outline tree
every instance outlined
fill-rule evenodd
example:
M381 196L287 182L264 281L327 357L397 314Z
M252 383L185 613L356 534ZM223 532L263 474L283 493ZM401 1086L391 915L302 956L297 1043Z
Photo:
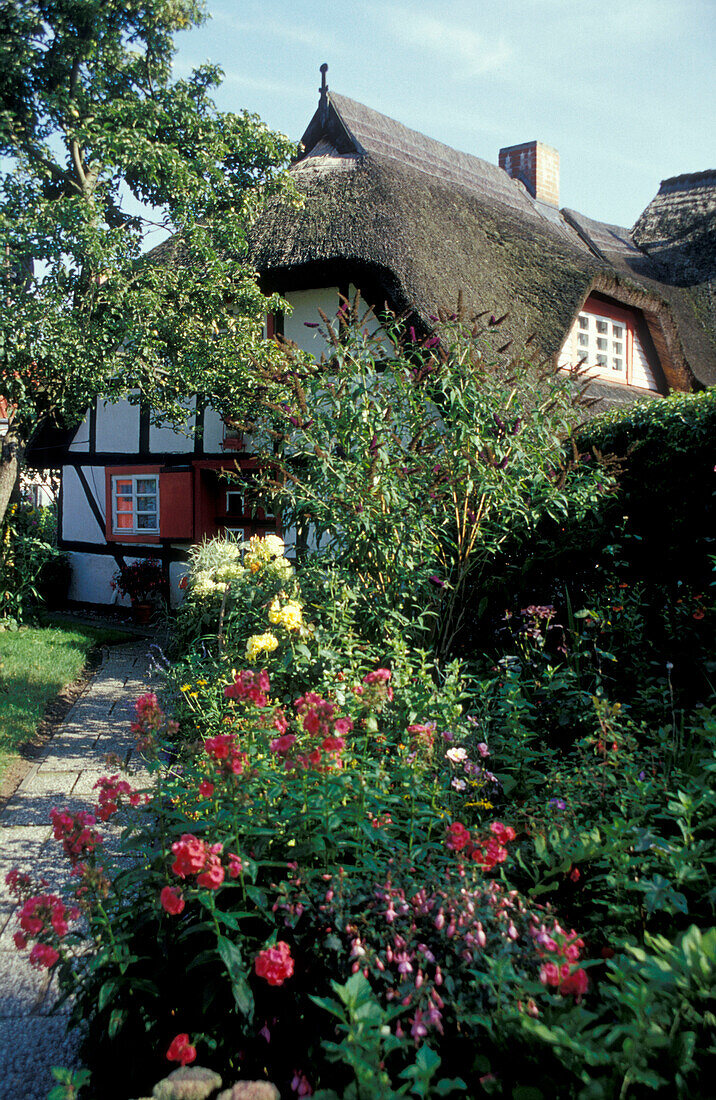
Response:
M0 181L0 391L14 414L0 466L0 521L3 516L25 444L44 421L76 422L96 396L147 401L157 414L181 422L187 414L180 399L197 392L223 412L234 412L248 393L253 360L273 354L262 338L262 321L269 307L246 260L246 229L265 196L287 186L285 168L293 148L286 138L268 130L255 115L219 112L211 97L222 76L217 67L203 66L186 79L172 80L173 34L204 21L201 0L0 0L0 150L10 167ZM161 228L173 234L160 259L144 255L148 230Z

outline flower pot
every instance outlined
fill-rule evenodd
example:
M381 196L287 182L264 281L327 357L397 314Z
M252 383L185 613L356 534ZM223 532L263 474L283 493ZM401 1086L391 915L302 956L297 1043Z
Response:
M132 614L134 622L139 625L145 625L151 620L153 609L152 605L148 603L143 603L133 602L132 607Z

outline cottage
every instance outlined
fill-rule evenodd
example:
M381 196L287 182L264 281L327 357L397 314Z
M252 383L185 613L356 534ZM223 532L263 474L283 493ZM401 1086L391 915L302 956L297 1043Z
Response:
M254 229L252 259L268 290L279 290L293 307L290 315L267 318L268 333L281 333L309 352L316 349L314 323L319 308L331 316L357 288L368 303L414 313L415 323L428 331L438 307L453 308L461 292L466 306L508 314L509 334L518 339L534 334L543 354L562 367L586 360L593 394L607 407L642 396L698 389L716 382L716 314L713 297L716 268L716 171L667 179L632 230L601 223L559 206L559 156L539 140L501 149L498 166L450 148L328 89L324 65L319 105L302 139L302 152L290 171L306 202L300 209L275 201ZM186 434L152 424L148 409L123 401L109 406L99 399L77 429L36 447L33 462L63 466L60 512L61 545L70 553L73 567L72 600L108 604L115 598L109 583L118 563L152 555L164 563L175 597L190 542L227 530L244 535L274 529L273 517L249 514L240 489L228 486L219 475L237 462L250 478L253 459L212 410L188 401Z

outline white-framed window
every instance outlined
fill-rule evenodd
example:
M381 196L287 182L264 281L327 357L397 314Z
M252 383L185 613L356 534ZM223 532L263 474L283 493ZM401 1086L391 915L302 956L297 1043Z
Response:
M583 312L579 314L577 351L587 367L597 367L601 373L612 375L617 378L626 379L627 362L625 353L626 343L626 327L624 323L615 321L611 318Z
M241 515L243 512L243 493L235 489L226 490L226 515Z
M112 524L114 532L120 534L159 534L159 475L117 475L112 477Z

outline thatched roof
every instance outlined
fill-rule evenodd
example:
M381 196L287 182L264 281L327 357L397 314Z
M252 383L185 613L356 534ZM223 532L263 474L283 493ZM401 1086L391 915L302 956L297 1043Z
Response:
M413 308L427 326L439 308L454 309L460 292L468 309L509 313L510 334L519 339L535 333L545 356L556 356L573 321L589 294L596 291L643 310L669 385L681 389L716 381L716 350L681 283L672 282L628 230L591 221L574 212L558 210L534 199L522 183L511 179L501 168L432 140L375 111L326 89L302 141L306 150L292 168L293 179L306 200L300 209L275 201L253 230L252 259L271 286L285 291L301 286L344 283L347 271L382 305L385 298L396 309Z

